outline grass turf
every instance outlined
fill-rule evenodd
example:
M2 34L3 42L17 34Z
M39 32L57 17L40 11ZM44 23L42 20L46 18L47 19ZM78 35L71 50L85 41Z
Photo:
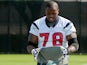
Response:
M0 65L36 65L36 62L31 54L0 54ZM70 60L69 58L70 62L69 65L87 65L87 55L70 55Z

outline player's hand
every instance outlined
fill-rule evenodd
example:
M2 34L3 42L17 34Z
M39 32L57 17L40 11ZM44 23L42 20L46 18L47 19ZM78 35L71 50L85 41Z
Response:
M63 54L66 55L68 54L68 50L67 49L63 49Z
M36 60L38 52L36 49L32 49L32 51L31 52L35 59Z
M68 50L62 46L61 46L63 54L66 55L68 54Z
M37 56L41 48L35 48L37 49L32 49L32 51L31 52L35 59L36 60L37 60Z

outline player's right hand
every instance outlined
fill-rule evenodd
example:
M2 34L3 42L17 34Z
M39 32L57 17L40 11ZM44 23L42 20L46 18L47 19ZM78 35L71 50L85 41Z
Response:
M31 52L35 59L36 60L38 52L36 49L32 49L32 51Z
M38 53L40 52L41 48L35 48L37 49L32 49L32 51L31 52L35 59L36 61L37 59Z

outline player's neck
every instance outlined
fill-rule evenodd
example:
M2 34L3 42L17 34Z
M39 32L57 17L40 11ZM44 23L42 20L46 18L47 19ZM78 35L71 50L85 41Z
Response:
M51 22L48 21L46 17L46 23L48 27L53 27L57 24L58 20L57 18L55 21Z
M52 26L57 22L53 21L55 22L47 22L47 23L50 27L54 27Z

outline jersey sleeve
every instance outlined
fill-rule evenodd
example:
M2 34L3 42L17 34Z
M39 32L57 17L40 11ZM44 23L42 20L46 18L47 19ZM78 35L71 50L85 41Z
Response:
M33 33L31 34L38 36L38 30L39 30L36 25L32 24L30 28L30 29L29 33Z
M65 31L66 36L72 34L70 33L76 32L76 29L73 23L71 22L70 22L66 24Z

